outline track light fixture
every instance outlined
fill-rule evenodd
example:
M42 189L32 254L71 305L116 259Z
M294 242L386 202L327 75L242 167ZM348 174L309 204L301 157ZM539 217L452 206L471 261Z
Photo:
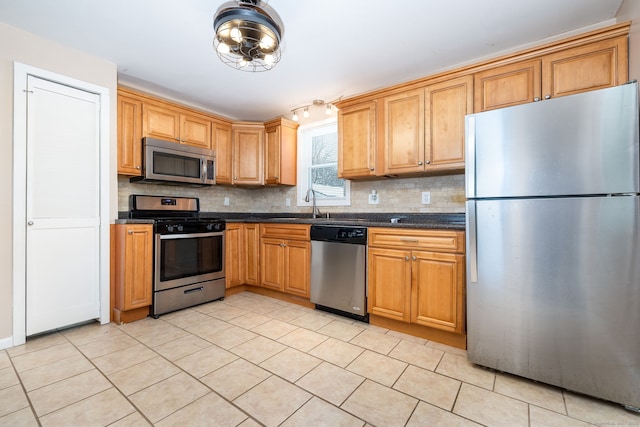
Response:
M334 101L330 102L325 102L324 100L318 99L314 100L311 104L304 105L291 110L292 114L292 121L299 121L298 111L301 110L303 111L303 117L308 118L310 114L309 112L309 108L314 107L319 107L325 105L325 114L329 115L333 114L335 108L333 104L341 98L339 98Z

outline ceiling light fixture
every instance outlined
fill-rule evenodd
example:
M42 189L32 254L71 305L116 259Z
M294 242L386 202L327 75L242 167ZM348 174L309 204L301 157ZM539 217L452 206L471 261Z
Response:
M218 9L214 18L213 27L215 31L214 47L219 58L226 64L236 69L255 72L271 70L279 61L281 56L281 44L284 33L284 27L278 14L264 0L237 0L224 3Z
M324 100L318 99L313 100L311 104L303 105L291 110L292 114L292 121L299 121L298 110L303 110L303 117L306 118L310 117L309 108L314 107L319 107L325 105L325 114L329 115L333 114L334 110L336 110L333 104L343 98L341 97L331 102L325 102Z

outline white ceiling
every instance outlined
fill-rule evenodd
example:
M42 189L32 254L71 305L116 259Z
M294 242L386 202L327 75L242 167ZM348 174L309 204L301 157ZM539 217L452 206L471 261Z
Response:
M213 17L222 0L0 0L0 21L116 63L120 83L161 94L230 118L240 120L267 120L318 99L330 101L418 78L558 35L594 25L610 24L623 0L271 0L267 3L278 12L285 26L282 60L270 71L258 73L240 72L221 63L213 49Z

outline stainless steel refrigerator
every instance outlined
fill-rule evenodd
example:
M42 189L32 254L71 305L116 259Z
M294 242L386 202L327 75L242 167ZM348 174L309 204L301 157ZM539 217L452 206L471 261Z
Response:
M638 102L638 84L631 84L524 105L469 115L466 119L467 305L468 359L474 363L626 405L632 409L640 407L640 212Z

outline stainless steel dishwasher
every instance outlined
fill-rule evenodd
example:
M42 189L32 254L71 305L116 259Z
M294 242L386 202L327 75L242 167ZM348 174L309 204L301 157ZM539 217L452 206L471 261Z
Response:
M310 230L311 244L311 270L310 299L317 309L328 311L362 321L368 322L366 279L366 262L367 228L363 227L320 225L312 225Z

